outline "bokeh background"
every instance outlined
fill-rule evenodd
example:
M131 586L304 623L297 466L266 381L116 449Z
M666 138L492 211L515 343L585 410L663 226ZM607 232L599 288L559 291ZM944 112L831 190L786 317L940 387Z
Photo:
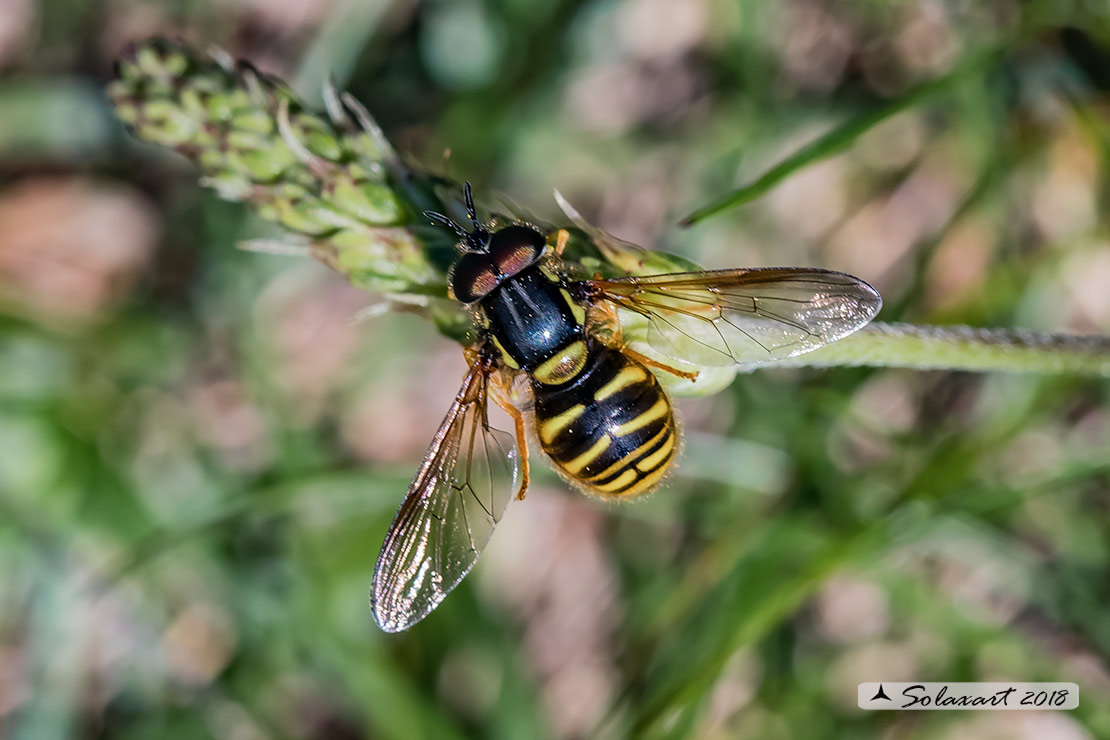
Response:
M0 738L524 738L659 737L1110 738L1110 411L1105 380L858 369L764 371L740 378L725 393L680 404L688 438L683 461L664 489L636 505L606 506L574 494L540 463L529 499L513 506L475 572L428 620L401 637L378 633L367 610L370 575L385 529L464 371L460 350L413 315L350 321L371 299L311 260L245 252L236 243L271 233L244 206L222 202L199 186L189 162L128 138L102 95L114 60L129 42L157 34L222 48L288 80L313 103L328 72L368 106L397 146L418 161L553 218L556 187L592 221L630 241L677 251L710 267L811 264L855 273L881 289L886 320L1110 333L1110 9L1098 2L643 0L100 0L2 0L0 13ZM860 680L1069 680L1081 685L1080 709L1066 713L863 713L854 707ZM846 121L867 119L839 154L801 169L760 199L682 231L676 221Z

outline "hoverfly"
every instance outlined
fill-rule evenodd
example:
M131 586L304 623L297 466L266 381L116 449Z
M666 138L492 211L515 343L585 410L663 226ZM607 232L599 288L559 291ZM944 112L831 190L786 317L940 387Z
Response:
M647 341L659 355L688 367L753 366L801 354L851 334L869 322L882 306L879 294L866 282L844 273L810 268L733 269L591 279L571 275L561 256L569 233L565 230L544 231L520 220L494 230L480 220L467 182L464 193L470 231L443 214L425 211L425 217L455 233L461 253L448 279L451 297L473 310L476 341L466 351L470 367L390 527L374 570L371 604L374 619L385 632L403 631L428 615L471 570L514 494L522 500L528 485L528 427L559 474L582 492L610 499L631 499L655 489L667 474L679 447L679 433L672 404L656 372L692 379L697 375L635 351L621 338L621 314L648 321ZM487 414L491 399L514 419L513 433L492 428ZM523 403L512 402L514 388L525 397Z

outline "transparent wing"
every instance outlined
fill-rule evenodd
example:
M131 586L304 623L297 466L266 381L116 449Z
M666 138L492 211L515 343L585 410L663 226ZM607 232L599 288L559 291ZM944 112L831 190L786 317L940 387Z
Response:
M607 263L625 274L634 275L651 275L659 273L700 270L700 266L683 257L658 250L649 250L618 238L591 224L569 203L559 191L555 190L553 195L560 208L573 225L585 234Z
M859 278L839 272L805 268L768 268L693 272L587 281L597 295L648 320L646 341L662 354L684 363L707 366L758 365L808 352L849 335L868 323L879 312L882 302L878 292Z
M373 577L371 606L374 619L385 632L403 631L428 615L471 570L503 514L517 486L518 454L513 436L490 427L487 418L487 374L480 361L473 365L460 391L435 436L427 454L389 530L378 559Z

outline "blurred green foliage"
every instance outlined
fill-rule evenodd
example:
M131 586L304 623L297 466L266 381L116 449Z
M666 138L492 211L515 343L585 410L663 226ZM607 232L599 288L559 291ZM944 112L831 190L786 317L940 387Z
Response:
M13 738L518 737L1110 737L1110 455L1105 380L854 369L769 371L742 377L722 394L685 404L685 460L663 490L644 502L609 509L571 493L541 464L530 499L514 505L474 575L417 629L395 638L377 633L367 613L368 582L383 532L462 373L458 349L414 316L392 315L352 326L347 319L373 300L314 262L235 250L242 239L279 237L244 206L219 201L183 160L127 137L102 94L125 43L157 34L219 45L288 80L314 103L328 71L373 113L398 150L553 218L553 186L603 228L646 246L670 248L710 267L807 263L860 274L885 295L884 319L1108 333L1109 18L1100 4L1047 2L782 3L640 0L500 0L424 3L77 3L14 4L0 51L0 735ZM880 680L1073 680L1081 686L1080 710L1064 714L862 713L853 708L856 682ZM754 181L828 133L836 144L800 160L755 199L682 232L678 219Z

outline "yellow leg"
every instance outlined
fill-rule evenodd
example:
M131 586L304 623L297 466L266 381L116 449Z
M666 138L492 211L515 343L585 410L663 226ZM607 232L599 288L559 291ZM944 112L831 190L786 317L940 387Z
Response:
M621 351L628 356L651 368L659 369L675 376L694 381L698 376L698 371L691 372L681 370L655 360L633 350L625 346Z
M569 232L565 229L559 229L556 234L556 241L554 248L555 255L561 257L566 247L569 240Z
M507 399L504 389L500 387L499 392L491 393L490 396L499 407L511 416L514 422L515 432L520 459L521 482L517 494L517 500L524 500L530 482L529 459L525 421L523 414L511 403Z
M588 321L591 330L597 334L609 333L609 337L604 340L608 345L617 349L648 367L658 369L679 377L693 381L699 376L697 372L684 371L655 360L635 351L624 345L619 316L614 305L603 300L590 307Z

